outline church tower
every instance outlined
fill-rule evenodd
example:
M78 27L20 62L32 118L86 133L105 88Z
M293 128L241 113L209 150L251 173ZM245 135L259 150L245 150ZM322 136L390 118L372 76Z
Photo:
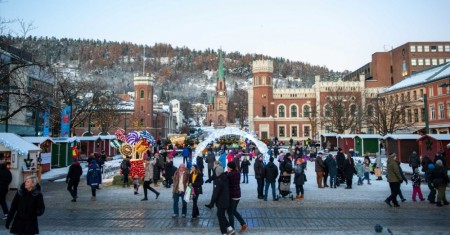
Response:
M214 95L214 98L211 98L208 107L208 112L207 116L208 124L218 128L227 126L226 125L227 120L228 104L227 90L226 88L224 72L222 54L219 50L219 62L217 76L216 87Z
M134 82L135 93L134 112L134 122L138 123L131 123L131 125L136 125L140 128L146 130L150 130L152 126L153 116L153 96L154 92L153 90L154 82L154 78L147 74L139 77L139 74L135 74L133 82Z

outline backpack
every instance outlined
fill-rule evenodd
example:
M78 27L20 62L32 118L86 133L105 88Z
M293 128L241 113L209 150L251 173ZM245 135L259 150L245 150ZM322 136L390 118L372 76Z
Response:
M303 172L303 168L302 164L297 164L299 165L296 165L294 170L296 174L302 174Z
M128 169L126 161L122 161L121 165L120 166L121 170L127 170Z
M91 176L93 179L97 179L99 176L97 169L94 169Z

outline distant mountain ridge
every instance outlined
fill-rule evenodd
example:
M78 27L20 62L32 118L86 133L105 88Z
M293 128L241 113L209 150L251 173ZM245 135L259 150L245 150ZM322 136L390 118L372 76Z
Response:
M0 42L17 47L33 55L34 61L49 64L76 64L80 74L93 74L104 77L111 84L111 89L119 93L133 91L132 82L133 74L145 72L154 75L156 79L155 94L162 92L168 93L166 97L182 99L188 97L192 101L203 101L205 95L200 95L207 88L211 89L216 82L215 75L218 65L218 51L213 49L207 49L203 51L195 50L185 47L173 47L169 44L163 43L157 43L152 46L145 45L145 56L144 55L144 45L127 42L117 42L102 40L78 39L47 37L36 37L30 36L25 39L18 37L2 37ZM283 58L273 58L258 54L247 54L243 55L239 52L224 52L223 53L226 80L229 88L248 84L248 78L252 76L251 67L252 62L258 58L270 59L274 61L274 77L284 82L275 85L279 87L310 87L314 82L314 76L321 75L326 80L335 80L349 71L336 72L322 66L315 66L308 63L290 61ZM192 87L192 84L202 85L198 87ZM190 88L189 92L179 92ZM142 64L145 57L145 66Z

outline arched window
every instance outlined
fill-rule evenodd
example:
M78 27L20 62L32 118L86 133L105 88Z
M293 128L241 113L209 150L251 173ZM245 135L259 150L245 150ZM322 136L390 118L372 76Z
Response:
M140 97L141 99L144 98L145 93L144 90L141 90L140 93Z
M291 117L297 117L297 106L295 105L291 105L290 109L291 111Z
M303 105L303 117L310 117L311 115L311 109L309 105L305 105L304 107Z
M350 114L353 115L358 115L357 110L358 112L356 105L351 105L350 108Z
M266 78L264 75L262 78L262 85L266 85Z
M331 117L331 109L330 105L326 104L328 105L325 105L324 110L324 116L327 117Z
M284 105L280 105L278 108L278 117L285 117L285 107Z
M259 79L257 76L254 78L254 85L259 85L259 81L258 83Z

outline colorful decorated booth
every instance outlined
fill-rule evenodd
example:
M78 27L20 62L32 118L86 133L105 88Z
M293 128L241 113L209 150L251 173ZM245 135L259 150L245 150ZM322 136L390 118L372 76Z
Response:
M115 134L116 140L111 141L111 146L118 148L124 159L129 157L131 165L131 170L130 175L138 175L140 178L144 176L144 157L152 157L147 155L147 151L150 147L155 145L155 141L153 137L149 132L145 131L132 131L126 134L124 129L118 129Z

